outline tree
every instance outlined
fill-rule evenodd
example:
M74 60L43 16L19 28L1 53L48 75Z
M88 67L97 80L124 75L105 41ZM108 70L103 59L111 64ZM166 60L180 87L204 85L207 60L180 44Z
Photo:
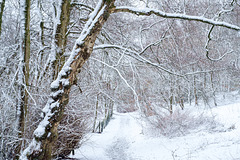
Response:
M64 0L60 1L55 1L53 5L54 9L53 16L53 32L52 36L53 36L51 44L51 52L49 62L52 68L53 76L52 74L53 80L57 78L58 73L61 69L63 65L65 62L65 57L64 55L66 46L67 38L67 32L70 16L71 0Z
M64 108L68 102L69 98L70 88L76 81L76 75L79 70L89 57L91 55L96 38L102 27L104 23L108 18L114 7L114 1L100 1L86 24L80 37L75 45L71 55L59 73L57 78L51 85L52 95L44 109L45 118L40 124L34 133L34 139L28 148L24 152L20 158L21 159L26 159L27 157L30 159L38 158L39 159L51 159L52 149L52 144L56 141L57 135L57 127L61 119L63 114ZM52 114L53 112L58 114Z

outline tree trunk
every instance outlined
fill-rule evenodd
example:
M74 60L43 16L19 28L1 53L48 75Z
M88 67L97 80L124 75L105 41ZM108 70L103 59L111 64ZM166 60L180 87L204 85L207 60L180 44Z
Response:
M39 39L41 42L41 47L45 46L44 45L44 23L42 9L43 8L42 4L42 0L38 0L37 3L38 10L39 20L40 18L39 23L39 30L40 28L39 33L39 38L41 39Z
M173 110L173 95L171 95L169 99L169 111L172 116Z
M65 62L65 58L64 54L66 46L67 38L67 31L70 18L71 4L71 0L56 0L54 1L53 10L55 11L53 14L53 26L52 30L53 30L52 34L51 51L49 55L49 59L48 59L43 71L39 76L38 81L42 81L41 80L48 71L49 68L52 68L51 72L52 80L56 79L59 72L63 66ZM43 21L40 23L40 27L42 31L41 35L43 35L44 24ZM42 45L44 45L43 38L45 37L41 37L42 43Z
M213 94L213 97L214 105L217 106L216 97L214 85L213 76L213 72L210 72L210 76L211 86Z
M70 17L70 13L71 9L70 10L71 4L71 0L62 0L61 9L60 20L60 24L57 25L56 34L55 33L56 45L56 59L53 63L53 77L54 81L56 79L59 72L63 66L65 62L65 59L64 54L66 46L67 38L67 29L69 22Z
M93 128L92 132L94 133L96 128L97 117L98 113L98 94L97 96L96 103L95 114L94 119Z
M5 0L0 0L0 37L1 39L1 34L2 22L2 18L5 5Z
M57 137L57 128L59 123L62 118L64 109L67 104L69 100L69 95L71 86L77 82L76 75L78 74L79 70L88 59L92 53L94 44L97 37L102 27L115 7L114 4L114 0L110 0L106 1L99 1L99 3L91 15L74 47L70 57L68 59L59 73L57 79L51 84L51 88L52 92L50 97L44 109L43 108L44 115L44 119L40 123L38 127L34 133L34 138L28 148L24 150L23 154L21 155L20 159L38 159L42 160L51 159L52 144L56 141Z
M19 83L19 95L18 99L17 112L18 116L19 126L18 130L19 130L18 134L19 142L16 148L16 157L14 158L18 159L19 155L25 144L24 135L25 137L25 119L27 114L28 98L28 94L27 89L29 77L29 70L30 50L30 0L26 0L22 3L20 3L21 20L20 25L21 23L20 30L21 33L20 38L21 36L20 43L20 60L18 77Z
M195 104L197 107L198 103L198 99L197 88L196 80L196 77L194 74L193 79L194 94Z

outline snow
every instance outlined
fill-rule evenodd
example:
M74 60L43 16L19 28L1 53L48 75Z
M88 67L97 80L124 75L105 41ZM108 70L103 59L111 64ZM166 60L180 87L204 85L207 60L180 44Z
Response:
M36 137L40 137L44 135L45 133L46 126L49 125L49 121L48 120L52 117L53 113L51 112L53 108L58 107L59 107L59 103L58 101L56 102L50 104L50 106L47 102L47 104L42 111L45 113L44 119L41 121L37 128L34 132L34 136Z
M76 42L79 46L80 45L84 43L84 40L90 32L95 25L95 24L98 20L101 15L103 14L106 7L106 5L104 5L101 9L102 1L100 0L98 4L94 10L89 16L89 18L81 33L80 37L79 37Z
M40 136L44 135L45 131L45 127L49 124L49 120L48 122L49 117L47 116L45 116L43 121L41 121L37 128L34 132L34 135L37 137L42 137Z
M55 92L52 92L51 95L52 98L56 98L57 97L63 93L63 90L62 89Z
M57 89L59 86L59 80L56 80L52 82L50 86L52 89Z
M52 98L49 98L47 103L43 109L42 110L43 113L47 113L50 107L50 104L55 102L54 101Z
M138 15L144 14L145 15L155 14L162 17L169 18L183 19L188 20L200 21L204 23L211 24L217 26L221 26L225 27L238 31L240 31L240 27L229 23L217 21L200 16L194 16L182 14L176 13L167 13L156 9L150 8L140 8L124 6L120 6L115 8L118 10L129 10L127 11L132 12Z
M234 104L230 104L216 107L211 109L203 106L205 112L215 116L216 121L221 124L217 130L213 132L202 130L195 132L194 131L184 136L170 138L163 136L155 136L147 132L153 132L151 131L146 132L146 122L143 120L138 112L126 113L114 113L113 118L102 134L92 133L88 135L88 141L83 144L79 149L75 150L75 155L70 155L71 158L75 158L83 160L113 160L160 160L158 159L167 160L217 160L221 159L223 160L240 159L240 103L239 101Z
M62 85L65 86L65 87L70 85L69 79L61 79Z
M67 86L69 85L69 81L65 80L61 80L71 69L70 64L74 61L75 57L80 50L81 49L76 47L84 43L84 40L90 32L93 27L98 20L99 18L103 13L106 6L106 5L101 8L102 2L103 4L102 0L100 0L93 12L89 15L89 18L82 31L80 36L79 37L76 41L72 51L69 58L68 59L65 63L62 69L58 75L57 79L55 81L51 83L51 88L56 89L59 87L61 81L62 83L63 81L63 86Z
M52 18L53 24L53 31L52 35L51 48L51 52L49 56L49 58L52 64L56 59L56 56L57 46L55 42L55 38L57 31L57 25L60 24L61 9L62 1L63 0L57 0L57 1L55 0L53 3L52 7L52 11L53 19Z
M22 153L19 159L24 160L28 160L27 156L29 152L30 153L33 152L33 149L37 150L41 149L40 148L41 143L38 142L34 139L33 139L30 144L23 152L23 155Z
M118 156L118 152L120 153L119 154L127 156L127 153L125 153L126 145L130 146L130 143L134 143L135 140L141 136L142 128L135 119L136 113L127 114L115 113L114 112L114 117L107 126L102 134L90 134L90 139L81 149L77 150L76 151L76 155L70 157L75 158L84 158L92 160L96 159L101 160L106 160L110 158L112 157L110 156ZM113 155L108 155L111 153L112 151ZM105 152L105 151L109 152L109 154ZM120 150L115 150L117 148Z

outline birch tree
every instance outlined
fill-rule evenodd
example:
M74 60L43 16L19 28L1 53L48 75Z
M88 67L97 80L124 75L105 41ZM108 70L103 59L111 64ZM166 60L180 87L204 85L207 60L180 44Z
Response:
M141 9L133 7L125 7L127 6L118 7L114 6L114 0L100 0L94 10L89 16L88 20L83 29L80 36L76 42L69 58L65 63L59 73L55 81L51 82L51 93L47 103L43 110L43 119L38 126L34 133L34 138L27 148L25 149L20 158L21 159L51 159L51 155L52 151L51 149L53 144L56 140L57 136L57 128L59 123L62 118L65 106L66 106L69 100L69 96L70 90L72 85L76 84L76 77L85 62L87 61L91 54L97 37L101 30L104 24L108 19L111 14L121 12L131 13L136 15L147 16L154 15L165 18L170 19L178 19L190 21L194 21L207 24L214 26L222 27L237 31L240 31L240 27L235 25L202 17L203 16L192 16L184 14L168 13L164 12L160 10L149 8ZM129 51L136 57L142 61L162 69L159 65L148 60L137 53ZM170 70L169 72L173 74Z

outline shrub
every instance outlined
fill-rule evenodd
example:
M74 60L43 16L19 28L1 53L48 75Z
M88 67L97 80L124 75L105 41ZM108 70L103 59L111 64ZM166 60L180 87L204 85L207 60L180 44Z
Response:
M183 136L190 133L190 131L194 132L195 131L205 130L212 131L216 128L217 124L214 119L214 117L209 117L202 114L195 115L193 114L189 111L179 110L175 110L172 114L166 113L162 113L154 116L154 119L153 117L149 119L155 131L154 132L171 138L174 137L179 136Z

